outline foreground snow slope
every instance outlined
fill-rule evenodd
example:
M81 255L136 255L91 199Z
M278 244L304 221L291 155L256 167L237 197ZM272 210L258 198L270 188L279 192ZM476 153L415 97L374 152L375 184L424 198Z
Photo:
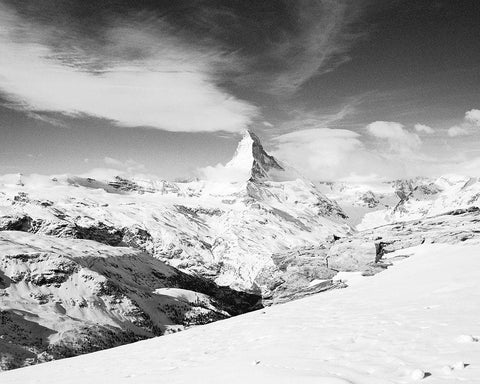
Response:
M397 251L399 257L393 266L384 272L371 277L363 277L353 274L348 289L336 290L189 330L184 332L78 357L11 371L0 374L1 383L91 383L246 383L308 383L343 384L408 383L426 372L425 383L480 383L480 256L480 242L469 240L460 245L432 244Z

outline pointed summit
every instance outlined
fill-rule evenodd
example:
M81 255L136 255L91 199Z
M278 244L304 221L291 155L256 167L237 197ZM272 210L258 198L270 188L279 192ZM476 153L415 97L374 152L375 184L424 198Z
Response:
M226 164L225 169L241 175L241 179L245 181L258 181L266 179L271 179L270 171L284 171L283 167L279 164L275 158L267 153L264 149L259 138L252 131L246 131L242 139L239 143L235 154L231 161Z
M239 143L232 159L224 165L209 166L201 169L201 176L206 180L218 182L234 183L259 182L267 180L274 181L280 181L295 180L301 177L299 173L290 167L286 166L266 152L260 140L256 134L251 131L245 131L243 138Z

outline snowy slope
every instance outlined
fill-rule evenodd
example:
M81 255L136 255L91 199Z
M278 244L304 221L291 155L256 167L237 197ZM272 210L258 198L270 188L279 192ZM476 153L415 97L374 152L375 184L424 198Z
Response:
M231 316L252 309L260 298L220 287L202 278L184 274L141 251L125 247L113 247L89 240L65 239L16 231L1 231L0 239L0 370L94 351L180 330L187 326L202 324Z
M355 274L347 274L351 286L345 289L332 291L171 335L83 356L2 373L0 377L2 384L46 383L57 382L67 384L102 382L109 383L246 383L314 383L337 384L411 383L424 378L426 383L480 383L480 307L480 244L477 240L455 245L441 244L419 246L400 251L409 258L398 259L392 268L372 277L361 277Z

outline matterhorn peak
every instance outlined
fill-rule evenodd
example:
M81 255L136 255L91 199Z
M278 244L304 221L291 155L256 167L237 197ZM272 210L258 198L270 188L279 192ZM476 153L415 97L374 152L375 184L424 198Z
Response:
M294 180L301 177L298 173L282 163L266 152L258 136L250 130L246 130L242 139L239 143L232 159L224 165L219 164L216 166L203 168L202 173L206 180L232 183L259 182L268 180L273 181L279 181Z
M261 142L257 135L251 131L246 131L243 141L248 141L250 146L252 155L251 176L250 180L252 181L266 179L271 179L271 174L270 176L271 171L284 171L284 169L273 156L270 155L265 151Z

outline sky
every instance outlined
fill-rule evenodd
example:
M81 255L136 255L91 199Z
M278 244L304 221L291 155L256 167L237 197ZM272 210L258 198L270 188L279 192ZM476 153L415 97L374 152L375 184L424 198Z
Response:
M314 180L371 181L454 173L480 177L480 3L475 0L355 0L279 1L241 0L218 1L116 0L0 0L0 173L83 174L95 175L136 174L173 180L198 176L205 167L228 162L246 128L258 133L268 151Z

